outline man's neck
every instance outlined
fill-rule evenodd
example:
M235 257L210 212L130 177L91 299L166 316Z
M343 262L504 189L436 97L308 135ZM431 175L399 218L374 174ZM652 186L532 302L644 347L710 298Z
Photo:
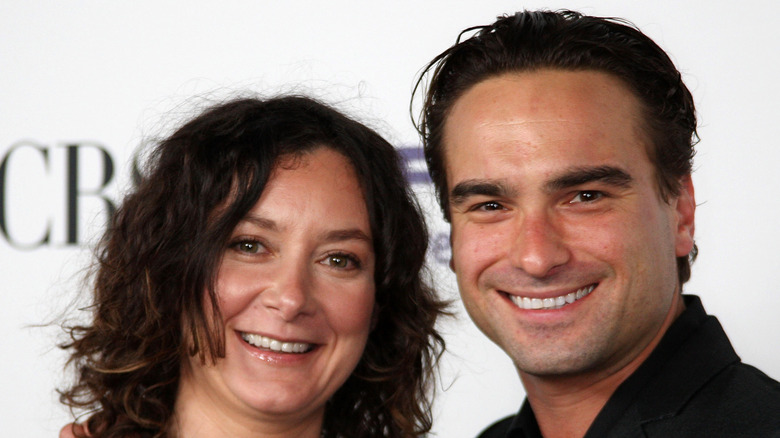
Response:
M594 420L619 385L632 374L636 367L626 366L614 373L602 377L590 376L577 376L553 379L536 377L521 373L521 379L526 390L528 399L543 436L547 438L579 438L583 437Z
M596 417L619 386L643 363L656 347L668 329L685 308L682 298L678 295L660 329L650 342L629 362L615 369L609 369L568 376L535 376L519 371L520 376L541 432L545 438L580 438L584 436Z

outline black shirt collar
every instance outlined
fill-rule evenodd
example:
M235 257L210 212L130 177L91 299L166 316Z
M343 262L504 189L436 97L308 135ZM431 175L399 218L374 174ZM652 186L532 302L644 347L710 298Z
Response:
M669 362L690 361L688 356L696 352L685 353L679 358L680 347L697 331L704 325L716 324L718 329L722 330L714 317L706 315L700 299L692 295L683 295L686 309L669 328L655 349L643 364L619 386L599 413L584 438L602 437L607 435L651 379L657 376L664 366L675 366ZM530 405L526 399L507 431L506 438L543 438ZM665 416L664 410L672 410L681 403L650 396L650 399L657 401L640 409L647 416ZM728 363L738 359L730 345L722 351L730 351L731 355L712 359L718 364ZM699 385L699 381L686 381L692 390ZM677 376L677 380L686 379L686 376ZM686 382L679 381L674 384L685 384Z

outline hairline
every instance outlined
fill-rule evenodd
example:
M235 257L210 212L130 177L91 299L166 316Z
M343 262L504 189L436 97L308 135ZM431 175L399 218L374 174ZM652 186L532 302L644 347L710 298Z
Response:
M450 101L443 113L439 148L445 187L442 188L447 200L447 205L441 207L447 216L451 206L451 189L448 182L447 139L449 120L454 108L464 95L478 85L490 80L513 75L533 74L545 72L570 72L574 73L587 72L592 72L604 74L618 81L636 102L635 122L632 127L639 140L644 146L645 153L653 169L655 191L664 202L669 203L671 199L677 196L677 192L668 193L661 178L661 172L657 162L657 154L660 146L656 141L652 124L654 117L649 106L629 81L620 76L617 72L604 68L594 66L566 67L551 65L536 65L538 66L517 67L488 74L459 92L456 98ZM449 221L448 217L444 218Z

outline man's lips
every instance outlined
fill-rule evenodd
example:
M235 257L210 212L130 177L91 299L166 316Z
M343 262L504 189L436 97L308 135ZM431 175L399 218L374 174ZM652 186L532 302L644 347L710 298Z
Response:
M542 298L536 297L528 297L509 294L504 292L511 300L516 305L520 308L530 310L548 310L557 309L573 303L585 297L593 291L597 284L593 284L583 287L573 292L551 297Z
M312 350L317 346L315 344L300 342L290 342L279 340L262 335L244 332L240 332L241 338L250 345L275 352L284 353L290 353L297 354L306 353Z

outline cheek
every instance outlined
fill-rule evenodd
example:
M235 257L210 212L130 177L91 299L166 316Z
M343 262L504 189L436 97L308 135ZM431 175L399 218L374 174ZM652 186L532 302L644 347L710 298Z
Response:
M663 205L648 205L634 223L624 225L623 233L627 248L624 250L634 252L637 259L643 259L650 264L654 264L658 268L659 264L675 260L674 248L673 229L669 213ZM651 269L653 266L644 266L645 269Z
M477 275L487 266L500 259L504 252L504 247L509 243L509 237L504 227L495 225L489 226L478 224L466 224L461 226L453 225L452 236L452 253L455 273L459 276L470 276Z
M656 209L648 208L641 213L619 212L589 221L572 221L566 228L565 240L572 251L581 262L589 259L605 263L624 280L646 278L647 272L655 271L670 261L674 262L669 226L664 215Z
M220 312L225 322L248 307L255 296L257 291L262 289L262 285L260 279L265 277L260 273L235 267L231 267L221 266L218 272L216 287L216 291L219 302Z
M626 224L618 221L613 223L600 223L597 227L589 224L571 228L564 239L575 253L579 250L584 252L600 260L609 261L623 261L626 254L630 251L632 235L631 227L626 228Z
M338 290L332 293L338 297L322 300L320 305L333 331L340 335L358 338L368 337L374 312L375 296L373 280L369 286L360 286Z

